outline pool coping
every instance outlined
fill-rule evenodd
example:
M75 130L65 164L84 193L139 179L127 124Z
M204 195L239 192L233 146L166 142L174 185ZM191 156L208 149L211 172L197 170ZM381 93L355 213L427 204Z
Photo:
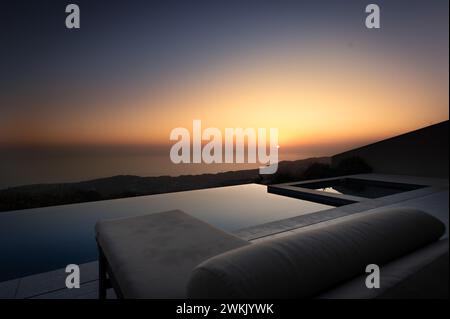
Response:
M292 184L299 184L302 182L294 182L271 185L268 186L268 192L284 196L310 200L321 200L325 197L330 197L332 201L323 204L329 204L334 200L341 201L339 200L349 201L350 203L325 210L267 223L238 230L234 234L246 240L250 241L255 240L289 231L303 227L362 212L381 207L399 203L437 193L443 191L448 190L448 180L444 179L417 177L412 176L372 174L359 174L355 175L345 175L338 178L354 178L392 183L406 183L418 185L423 185L426 187L377 198L367 198L345 195L340 196L336 194L330 193L323 194L324 192L305 189L301 188L301 192L298 191L299 187L296 187L296 196L304 190L308 191L300 197L291 196ZM320 182L336 179L336 177L332 178L311 180L305 181L305 183Z
M356 180L367 181L393 187L405 186L409 185L418 187L417 189L405 190L395 194L378 197L379 198L395 195L414 190L430 187L430 183L407 183L395 181L389 181L370 178L368 175L347 175L345 176L339 176L328 178L292 182L268 185L268 192L273 194L282 195L299 199L308 200L324 204L338 207L364 201L368 199L377 199L353 195L332 193L306 187L301 187L302 185L321 184L333 181L348 180Z

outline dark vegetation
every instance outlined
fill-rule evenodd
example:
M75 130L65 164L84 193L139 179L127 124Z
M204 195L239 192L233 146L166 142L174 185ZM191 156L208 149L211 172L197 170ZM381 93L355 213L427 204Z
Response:
M317 179L348 175L368 173L372 172L371 168L361 157L350 157L344 159L335 165L336 166L331 165L329 158L320 158L304 160L311 162L303 169L298 168L293 170L291 166L283 167L280 162L280 165L278 172L266 178L263 182L265 184L283 183L297 181Z
M124 175L73 183L28 185L0 190L0 211L5 211L76 203L148 195L207 188L252 183L270 184L330 177L353 174L371 172L370 168L361 158L348 158L339 163L336 167L332 167L329 157L323 157L292 161L284 161L280 163L276 174L270 175L259 175L258 169L235 171L213 174L189 175L174 177L169 176L145 177Z

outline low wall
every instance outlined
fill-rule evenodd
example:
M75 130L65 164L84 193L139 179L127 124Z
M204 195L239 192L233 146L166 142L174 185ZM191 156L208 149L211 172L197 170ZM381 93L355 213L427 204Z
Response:
M445 121L437 124L378 142L332 156L332 165L336 165L340 161L345 158L356 156L363 158L372 168L374 173L409 175L448 178L449 174L449 121Z

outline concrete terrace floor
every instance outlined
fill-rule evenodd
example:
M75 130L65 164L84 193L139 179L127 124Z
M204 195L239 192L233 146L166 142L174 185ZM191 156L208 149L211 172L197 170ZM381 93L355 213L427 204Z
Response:
M357 214L396 207L407 207L420 209L436 217L445 223L447 229L444 237L448 237L449 215L449 198L448 179L439 179L396 175L362 174L351 176L353 177L383 181L429 185L428 187L375 199L369 199L356 203L273 222L244 229L234 232L237 236L254 243L285 236L302 231L306 229L317 228L340 220L353 218ZM13 298L76 299L80 298L85 299L98 298L98 265L96 261L80 265L81 285L80 289L66 289L65 284L65 279L67 275L63 269L37 274L0 283L0 298ZM116 298L111 288L108 292L108 298Z

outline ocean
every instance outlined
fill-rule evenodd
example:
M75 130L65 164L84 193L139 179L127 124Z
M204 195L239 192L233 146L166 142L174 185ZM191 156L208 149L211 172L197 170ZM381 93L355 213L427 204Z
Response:
M194 175L206 173L215 173L235 170L252 169L258 168L261 164L207 164L203 163L197 164L174 164L170 161L169 154L145 154L138 152L127 154L119 154L112 152L85 153L71 152L65 154L58 152L12 152L0 151L0 189L31 184L75 182L118 175L157 176L167 175L171 176L188 175ZM282 156L279 160L290 160L306 158L307 156L289 154L289 156Z

